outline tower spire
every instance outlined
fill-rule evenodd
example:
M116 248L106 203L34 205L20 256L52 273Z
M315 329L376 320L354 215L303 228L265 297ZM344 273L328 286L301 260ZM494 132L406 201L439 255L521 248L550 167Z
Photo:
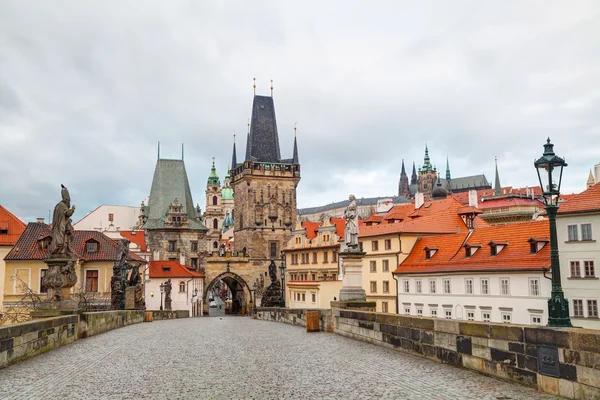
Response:
M253 78L253 94L256 95L256 78Z
M215 162L215 158L213 156L212 158L212 162L211 171L209 176L207 185L212 186L216 185L220 185L220 181L218 176L216 172Z
M273 97L273 91L274 87L273 86L273 80L271 79L270 81L271 85L270 87L271 97Z
M415 162L413 160L413 165L411 177L411 185L417 184L418 182L418 180L416 170Z
M231 164L231 169L235 169L237 165L236 146L235 140L236 136L234 132L233 139L234 137L233 144L233 148Z
M401 172L401 176L404 175L406 175L404 160L403 158L402 160L402 165Z
M158 147L157 156L157 160L160 160L160 141L158 141Z
M446 172L446 180L449 181L451 180L451 175L450 171L449 162L448 156L447 155Z
M294 129L294 139L293 158L293 164L299 164L298 151L297 145L296 130L296 124L295 122Z
M495 181L494 194L495 196L500 195L502 194L501 190L499 174L498 172L497 157L495 157Z
M184 143L182 143L182 154L181 158L183 162L184 159Z

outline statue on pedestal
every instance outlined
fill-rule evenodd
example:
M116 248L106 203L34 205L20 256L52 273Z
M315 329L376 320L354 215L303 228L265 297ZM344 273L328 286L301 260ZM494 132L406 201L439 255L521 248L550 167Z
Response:
M271 284L267 288L261 300L261 307L279 307L281 304L281 295L282 297L281 285L277 277L277 267L274 260L272 260L268 268L269 272L269 276L271 280Z
M358 236L358 210L355 196L350 194L349 199L349 204L344 212L344 218L346 222L345 227L345 232L344 240L347 247L347 251L359 251Z
M75 210L75 205L70 206L71 201L69 192L65 186L61 184L61 193L62 199L55 207L52 221L51 240L51 258L64 258L72 255L71 244L73 239L74 231L71 222L71 217Z

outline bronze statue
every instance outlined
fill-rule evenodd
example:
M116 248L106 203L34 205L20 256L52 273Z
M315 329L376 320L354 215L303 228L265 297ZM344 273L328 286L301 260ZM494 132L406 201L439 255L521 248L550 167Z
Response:
M66 187L61 184L61 193L62 199L55 207L53 215L51 235L51 257L54 258L68 257L72 255L71 248L71 243L73 239L74 231L71 222L71 217L75 210L75 206L71 207L70 203L71 201L69 193Z

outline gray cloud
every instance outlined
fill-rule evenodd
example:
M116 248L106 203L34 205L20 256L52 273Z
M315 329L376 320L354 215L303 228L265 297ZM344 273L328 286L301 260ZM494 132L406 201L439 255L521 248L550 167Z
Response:
M392 195L396 192L402 158L409 168L422 163L426 142L434 163L443 169L448 156L454 177L482 173L492 180L496 155L503 184L517 186L536 185L533 160L541 155L545 138L551 136L558 153L568 159L563 185L565 193L582 191L589 170L600 158L596 143L600 133L600 53L600 6L595 2L577 2L577 8L563 2L504 2L498 5L474 1L450 2L378 2L366 7L363 2L299 3L279 2L227 3L135 1L116 3L69 2L35 3L3 1L0 8L0 203L21 217L29 220L46 214L59 199L59 184L67 185L78 208L76 219L101 204L137 204L148 195L156 159L156 143L160 140L162 157L178 158L185 142L185 159L195 201L204 208L204 189L213 156L222 179L231 156L233 133L237 134L238 156L243 158L247 120L251 111L253 77L257 77L257 94L268 94L269 79L275 79L274 92L282 155L291 157L294 122L298 121L298 140L303 173L297 198L301 208L343 199L351 192L359 196Z

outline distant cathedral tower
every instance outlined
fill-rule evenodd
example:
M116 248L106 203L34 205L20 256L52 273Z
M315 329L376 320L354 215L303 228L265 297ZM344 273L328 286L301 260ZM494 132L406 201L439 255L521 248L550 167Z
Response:
M217 174L214 159L213 159L211 171L207 181L206 192L206 203L204 217L204 225L208 228L207 237L207 251L218 251L220 239L220 231L225 215L222 203L222 190L219 178Z
M293 158L289 159L281 159L273 97L254 95L251 122L246 145L245 161L238 164L234 145L231 169L231 183L235 194L234 225L235 249L240 252L245 251L253 261L264 261L280 258L282 249L291 237L291 231L296 220L296 187L300 180L300 168L296 138L294 138Z
M431 197L432 192L434 188L437 177L437 171L435 167L431 164L427 146L426 144L424 162L423 166L419 168L418 175L418 191L424 194L425 197Z
M398 195L398 196L402 196L406 198L410 198L410 193L408 177L406 173L405 167L404 160L402 160L402 166L400 178L399 182Z

